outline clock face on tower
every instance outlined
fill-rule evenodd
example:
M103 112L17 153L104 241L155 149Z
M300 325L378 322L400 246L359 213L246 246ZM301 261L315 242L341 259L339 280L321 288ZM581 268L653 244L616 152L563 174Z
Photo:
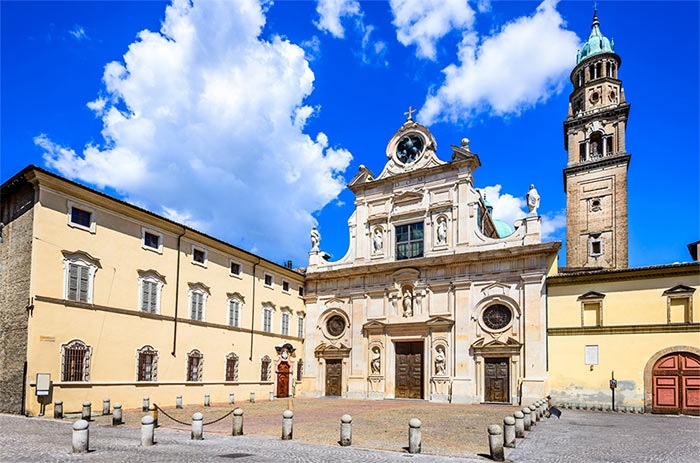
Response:
M404 164L409 164L415 161L421 153L425 145L424 137L417 133L412 133L403 136L396 145L396 155L399 161Z

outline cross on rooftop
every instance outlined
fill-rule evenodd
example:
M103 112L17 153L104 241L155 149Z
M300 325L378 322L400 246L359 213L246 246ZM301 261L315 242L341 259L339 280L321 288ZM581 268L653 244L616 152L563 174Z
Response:
M409 110L408 112L404 112L404 115L408 115L407 120L412 120L412 113L417 111L412 109L412 106L409 106Z

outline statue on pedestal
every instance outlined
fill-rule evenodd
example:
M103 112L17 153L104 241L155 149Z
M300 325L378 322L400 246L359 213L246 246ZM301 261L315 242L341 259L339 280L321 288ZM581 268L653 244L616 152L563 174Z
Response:
M445 353L444 346L440 345L436 348L435 363L435 376L446 376L446 358Z
M381 375L381 356L380 349L376 346L372 348L371 371L373 375Z
M318 231L315 226L311 229L310 238L312 247L311 251L319 251L320 238L321 238L320 234Z
M538 193L533 184L531 184L528 192L526 196L528 209L529 211L528 216L538 216L537 209L540 203L540 197Z

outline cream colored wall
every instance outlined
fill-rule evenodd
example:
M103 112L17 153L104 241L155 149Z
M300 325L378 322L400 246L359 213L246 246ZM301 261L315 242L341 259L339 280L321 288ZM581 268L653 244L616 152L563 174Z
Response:
M93 353L89 387L55 384L53 399L62 399L66 410L78 409L83 399L92 401L94 409L100 408L104 396L127 407L139 407L145 394L161 405L174 405L176 395L181 394L185 403L202 403L204 392L210 392L213 403L228 401L228 392L235 392L239 401L255 390L260 400L273 388L273 383L260 384L260 357L268 354L273 361L279 357L273 347L289 341L297 350L293 363L302 355L302 340L297 337L297 318L304 308L304 299L297 294L304 277L263 260L256 266L255 301L253 305L253 268L258 258L190 231L182 238L181 249L178 319L189 319L188 283L201 282L211 288L205 311L205 323L228 325L228 293L237 292L243 296L240 330L183 322L178 323L176 357L172 355L174 321L139 315L139 283L137 270L155 270L166 277L161 296L160 315L173 318L175 309L177 254L177 236L182 230L173 225L74 187L48 179L41 182L40 200L35 209L35 236L32 263L32 296L63 299L64 283L63 250L87 252L101 262L94 279L94 304L108 310L82 309L49 302L35 301L28 332L28 381L33 382L37 372L51 373L53 382L60 381L60 345L74 339L80 339L92 347ZM154 346L159 352L157 383L172 382L176 384L136 386L136 350L146 344ZM83 203L96 212L96 233L67 226L67 203L69 199L77 204ZM186 373L186 353L195 347L204 354L203 385L184 384ZM162 254L141 248L142 225L164 234ZM223 384L225 369L225 354L234 351L239 357L239 384ZM209 251L207 269L191 263L191 246L193 242ZM274 305L272 333L262 333L262 305L265 301ZM280 336L282 307L288 307L291 313L290 336ZM33 387L27 387L27 408L32 415L38 413L39 407ZM229 259L239 262L242 268L242 277L229 276ZM264 272L274 276L274 288L266 288L263 283ZM255 315L252 361L250 331L254 309ZM290 281L290 292L282 292L282 280ZM125 310L134 314L121 314L107 311L112 308Z
M698 275L678 275L648 278L637 277L623 280L574 283L564 285L548 284L548 328L581 328L581 301L576 299L590 290L603 293L602 328L634 325L638 327L637 332L628 334L616 332L602 334L594 331L566 333L550 331L548 338L548 376L552 397L559 402L605 406L611 404L611 394L609 384L613 370L618 383L615 402L619 405L644 406L644 370L647 363L654 354L668 347L684 345L700 347L700 332L670 332L674 327L667 324L667 297L661 293L675 286L681 284L699 289L700 283ZM599 364L592 367L585 364L585 345L599 345ZM700 322L698 311L696 291L693 297L693 323ZM655 332L649 333L649 329L647 325L655 325ZM671 326L665 331L664 326Z

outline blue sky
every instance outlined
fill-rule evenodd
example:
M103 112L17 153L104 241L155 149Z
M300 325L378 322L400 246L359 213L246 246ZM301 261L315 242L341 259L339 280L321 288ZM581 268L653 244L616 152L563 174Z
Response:
M566 161L562 131L571 89L568 77L577 47L589 36L592 2L421 1L359 2L352 0L265 3L261 8L254 0L214 2L177 3L166 19L167 2L1 2L0 173L3 182L30 162L187 223L271 259L305 265L309 227L318 222L324 249L337 259L347 251L347 221L353 209L354 195L344 187L362 163L377 175L384 167L386 143L405 120L404 112L412 105L437 139L438 156L448 161L451 146L467 136L483 164L475 173L476 188L485 188L497 216L512 221L524 207L524 196L530 183L538 186L548 239L565 241L563 171ZM613 39L622 61L619 75L631 107L626 146L632 157L629 174L629 251L631 267L689 260L686 245L700 238L698 2L600 2L598 13L603 34Z

